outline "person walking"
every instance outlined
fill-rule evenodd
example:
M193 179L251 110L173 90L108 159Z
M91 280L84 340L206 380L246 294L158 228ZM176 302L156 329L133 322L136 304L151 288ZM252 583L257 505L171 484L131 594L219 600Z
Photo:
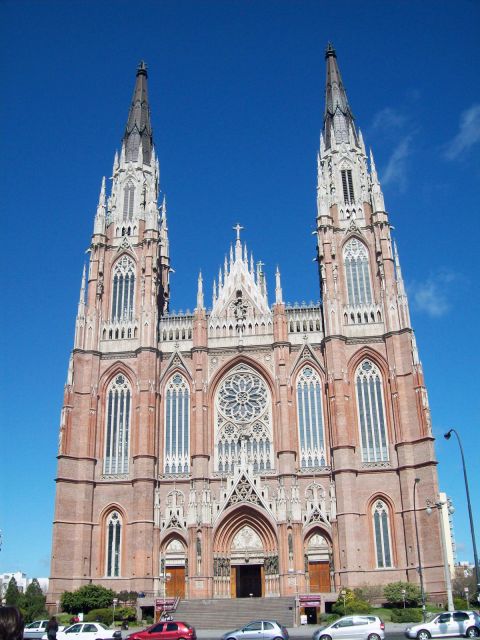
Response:
M58 629L58 624L55 616L52 616L47 624L46 628L48 640L56 640L56 636Z

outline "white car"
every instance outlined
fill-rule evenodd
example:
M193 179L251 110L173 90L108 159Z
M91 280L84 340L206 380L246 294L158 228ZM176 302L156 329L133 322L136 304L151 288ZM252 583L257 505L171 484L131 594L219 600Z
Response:
M112 639L121 640L121 631L110 629L102 623L84 622L82 623L76 623L66 628L62 631L58 631L56 636L57 640L107 640ZM48 640L47 634L43 634L42 640Z
M40 640L45 633L48 620L37 620L32 622L25 626L23 636L24 640ZM59 626L59 631L63 630L66 627L62 626Z
M385 636L385 625L379 617L371 615L354 615L343 617L325 626L322 626L313 633L312 640L384 640Z
M405 628L405 636L408 638L415 638L419 640L427 640L430 638L450 636L464 636L470 638L480 637L480 617L474 611L454 611L452 612L447 612L437 615L430 621Z

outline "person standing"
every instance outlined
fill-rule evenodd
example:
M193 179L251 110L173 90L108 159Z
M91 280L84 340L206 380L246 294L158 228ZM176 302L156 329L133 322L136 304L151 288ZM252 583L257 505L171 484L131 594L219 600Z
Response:
M58 624L55 616L52 616L47 624L46 628L48 640L56 640L56 636L58 629Z

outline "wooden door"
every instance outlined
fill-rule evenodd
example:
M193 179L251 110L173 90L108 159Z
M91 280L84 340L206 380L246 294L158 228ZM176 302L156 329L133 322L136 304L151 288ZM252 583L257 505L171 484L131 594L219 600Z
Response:
M330 573L328 561L322 561L318 562L309 562L310 592L313 593L321 593L330 592L331 589L330 584Z
M185 567L181 566L168 567L167 565L166 571L171 576L169 580L167 580L166 587L166 593L167 597L174 598L178 597L183 599L185 596Z
M237 594L236 593L236 581L237 567L233 565L230 570L231 571L230 578L230 592L231 598L236 598Z

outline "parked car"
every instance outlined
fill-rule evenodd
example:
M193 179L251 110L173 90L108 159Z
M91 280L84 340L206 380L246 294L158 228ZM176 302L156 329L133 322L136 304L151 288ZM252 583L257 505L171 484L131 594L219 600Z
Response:
M162 621L147 628L129 635L127 640L196 640L196 632L195 628L185 622L177 621Z
M480 636L480 617L475 611L455 611L451 612L446 612L435 616L431 621L408 627L404 630L406 638L416 638L419 640L427 640L431 638L447 636L463 636L472 638Z
M37 620L32 622L25 626L23 636L24 640L40 640L46 632L46 627L49 620ZM59 631L64 629L64 626L59 626Z
M62 631L58 631L56 636L57 640L108 640L110 639L121 640L121 631L110 629L102 623L85 622L83 623L76 623L67 627ZM48 640L46 632L42 637L42 640Z
M255 620L240 628L226 633L222 636L222 640L289 640L289 635L287 629L275 620Z
M313 633L312 640L334 640L339 639L360 640L384 640L385 636L385 624L379 617L368 615L353 615L351 616L345 616L335 621L330 624L319 628Z

